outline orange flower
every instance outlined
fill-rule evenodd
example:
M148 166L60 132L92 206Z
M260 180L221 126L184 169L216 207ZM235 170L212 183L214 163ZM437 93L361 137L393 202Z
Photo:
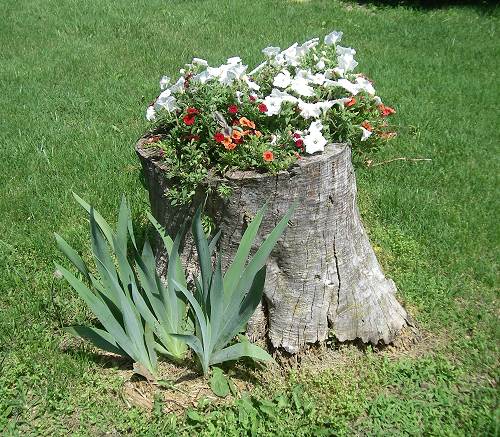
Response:
M346 101L345 106L350 107L356 104L356 102L357 102L355 97L351 97L351 98L347 103Z
M236 146L232 141L230 137L229 136L225 136L223 141L222 142L222 143L227 150L233 150Z
M252 129L255 129L255 123L247 118L245 117L241 117L239 120L240 125L245 126L243 127L248 127Z
M263 153L263 157L264 161L269 162L273 161L274 160L274 156L272 152L268 150Z
M360 125L364 128L369 131L372 131L373 129L371 125L368 121L365 120L365 121Z
M238 140L242 137L242 133L239 131L235 129L233 129L232 134L232 139L237 140Z
M241 132L242 136L245 136L250 134L251 132L251 130L245 130Z
M256 130L254 133L255 136L259 138L260 136L261 138L262 134L260 131Z
M392 108L383 104L381 104L379 105L379 109L380 111L382 116L385 117L394 114L396 111Z

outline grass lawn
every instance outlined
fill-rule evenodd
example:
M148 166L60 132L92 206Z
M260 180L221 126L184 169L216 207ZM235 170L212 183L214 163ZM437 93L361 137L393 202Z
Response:
M498 267L499 230L498 129L499 12L491 6L461 6L430 9L353 3L346 1L218 1L116 0L111 2L83 0L2 0L0 26L0 433L7 435L281 435L498 435L500 430L498 346L499 342ZM147 194L139 181L139 164L132 147L147 125L143 116L147 102L156 96L160 75L173 73L194 55L215 64L237 54L252 66L260 60L260 49L268 45L284 46L315 36L322 36L334 29L344 31L343 43L357 48L358 69L375 80L378 94L397 111L398 137L368 158L377 162L399 157L425 157L433 160L414 163L399 161L373 167L357 164L359 200L363 218L385 271L398 285L399 297L418 322L423 339L405 351L361 351L351 345L338 349L329 369L288 371L279 383L256 386L252 399L218 407L201 405L191 410L187 419L162 413L159 399L152 413L127 407L121 396L124 382L119 369L102 365L89 346L61 347L69 338L59 326L91 320L89 313L67 284L53 278L53 260L63 261L56 248L52 232L59 232L75 247L87 247L87 228L71 191L94 203L105 217L114 218L122 191L130 198L136 224L146 226Z

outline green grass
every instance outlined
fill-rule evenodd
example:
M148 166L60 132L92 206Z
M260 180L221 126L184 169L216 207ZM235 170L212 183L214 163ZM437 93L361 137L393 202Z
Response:
M168 435L177 432L187 435L250 435L252 428L258 435L353 435L497 435L500 431L498 348L498 209L498 87L495 82L499 65L498 12L492 7L452 7L429 9L364 5L335 1L256 1L252 2L128 0L109 2L62 0L3 0L0 10L0 189L0 434L81 435L104 434ZM253 399L224 407L204 407L186 419L126 408L119 395L123 384L118 372L95 360L88 347L66 350L59 345L65 336L58 325L88 320L90 316L68 286L52 277L54 259L61 260L51 233L62 233L75 248L86 245L87 228L71 195L72 190L94 203L106 217L114 217L122 191L130 198L137 227L145 224L148 197L139 180L139 165L131 147L146 127L143 110L158 90L158 78L165 73L173 74L194 55L215 63L237 54L253 66L259 59L262 46L291 44L335 29L345 31L344 44L357 48L360 69L375 80L378 94L399 112L392 121L399 125L399 137L369 158L377 162L397 157L426 157L433 161L416 163L398 162L369 168L357 166L358 190L363 218L386 271L398 285L400 299L408 306L425 334L420 354L361 353L347 347L339 353L344 363L308 376L307 371L288 375L286 386L257 387Z

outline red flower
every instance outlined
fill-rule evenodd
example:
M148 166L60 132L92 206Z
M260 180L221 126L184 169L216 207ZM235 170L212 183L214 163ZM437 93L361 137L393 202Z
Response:
M194 124L195 120L195 116L190 114L188 114L183 117L183 122L188 126L190 126Z
M238 108L237 106L233 104L228 107L228 112L232 114L234 114L238 113Z
M393 114L396 112L393 108L383 105L385 104L381 104L379 105L379 109L380 111L382 116L385 117Z
M221 143L224 139L224 135L222 133L218 132L214 135L214 140L219 143Z
M258 106L258 110L263 113L267 112L268 110L267 106L263 103L260 103Z
M302 139L299 139L295 140L295 143L297 147L302 148L303 146L303 141Z
M356 104L356 102L357 102L355 97L352 97L349 101L344 104L348 107L350 107Z
M268 150L263 153L263 157L264 161L269 162L273 161L274 157L273 152Z
M256 98L254 95L250 95L249 98L250 101L253 102L257 99Z
M187 110L187 114L194 115L199 114L199 110L193 107L188 107Z
M293 138L297 139L301 138L301 135L298 133L294 133L293 136Z

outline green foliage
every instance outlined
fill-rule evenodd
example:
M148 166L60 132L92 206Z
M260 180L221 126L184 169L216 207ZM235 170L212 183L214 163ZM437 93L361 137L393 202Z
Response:
M170 334L180 332L185 305L172 289L164 286L156 273L154 256L149 243L145 242L142 254L138 253L132 225L129 206L123 196L116 231L112 229L102 216L87 203L75 194L76 199L89 214L92 249L96 269L98 274L94 276L78 253L67 244L63 238L56 234L56 240L59 248L80 272L82 280L57 263L57 268L88 306L101 324L103 329L79 325L66 328L71 334L88 339L96 346L104 350L131 358L142 365L152 374L156 374L158 350L173 359L181 359L185 352L185 345ZM183 275L174 265L169 270L168 276L170 284L175 280L182 282ZM136 270L129 260L128 251L129 236L132 242ZM177 250L179 240L172 244L171 250Z
M198 254L201 276L196 282L193 294L184 285L174 281L175 286L182 292L190 304L195 325L195 335L175 335L185 341L198 357L204 374L208 374L211 365L239 359L244 356L257 360L268 360L272 359L264 350L246 340L244 336L240 336L240 342L227 346L238 333L242 330L254 312L262 297L265 279L265 262L286 227L294 209L290 209L262 244L248 263L246 262L265 211L265 206L258 212L246 230L243 236L234 259L223 277L221 267L221 256L216 257L213 268L211 257L213 250L203 230L200 205L193 219L192 230ZM171 259L176 259L177 254L172 252Z

